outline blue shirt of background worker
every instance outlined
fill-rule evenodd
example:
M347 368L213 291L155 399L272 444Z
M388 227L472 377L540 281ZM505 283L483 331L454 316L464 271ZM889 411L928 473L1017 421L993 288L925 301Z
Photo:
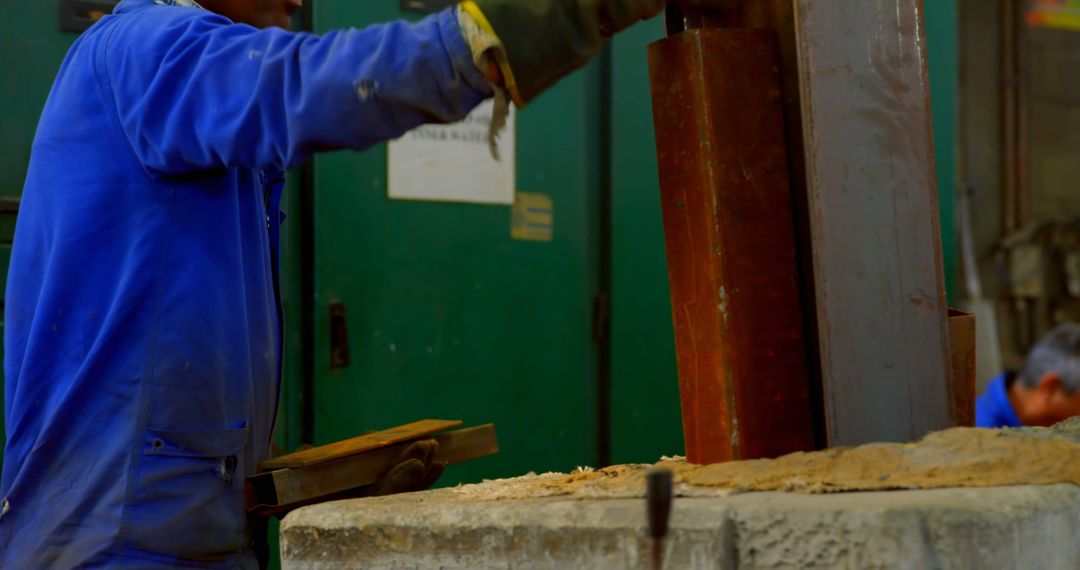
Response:
M991 380L985 392L976 400L976 427L992 428L1005 427L1022 427L1023 425L1012 406L1008 396L1009 391L1016 379L1015 373L1003 372Z
M1080 325L1069 323L1056 328L1041 339L1030 352L1022 370L1016 374L1006 372L996 376L976 401L976 427L987 428L1034 426L1050 426L1080 414Z

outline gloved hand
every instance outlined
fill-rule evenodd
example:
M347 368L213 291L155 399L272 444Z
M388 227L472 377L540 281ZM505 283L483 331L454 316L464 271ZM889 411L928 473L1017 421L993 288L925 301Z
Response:
M300 506L335 500L369 497L427 490L435 483L442 474L447 463L435 460L438 444L434 438L411 442L402 452L395 464L384 473L377 482L361 487L326 495L301 503L291 505L289 508L269 507L252 511L252 520L272 516L282 518L291 510ZM301 451L313 447L308 444L303 444L294 451ZM247 497L248 505L255 505L257 500L253 497ZM255 493L250 485L244 491L251 493Z
M413 442L404 450L396 465L383 475L377 483L361 489L355 496L365 497L378 496L427 490L438 480L445 468L445 462L434 461L438 445L436 439L427 439Z
M522 106L563 77L587 63L599 50L607 38L641 20L651 18L663 10L667 0L467 0L460 5L463 10L498 37L504 52L495 54L505 86L518 106Z

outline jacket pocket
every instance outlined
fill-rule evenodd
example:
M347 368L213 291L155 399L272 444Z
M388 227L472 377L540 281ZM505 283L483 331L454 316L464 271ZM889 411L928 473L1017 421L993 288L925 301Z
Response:
M205 430L146 430L141 456L135 475L135 493L129 509L129 534L133 550L156 555L196 561L222 561L243 551L249 546L243 498L244 473L241 464L249 429L243 428Z

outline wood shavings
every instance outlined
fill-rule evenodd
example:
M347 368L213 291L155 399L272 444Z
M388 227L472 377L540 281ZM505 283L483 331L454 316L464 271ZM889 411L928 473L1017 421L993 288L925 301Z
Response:
M790 455L772 460L750 460L704 466L688 464L684 458L663 458L656 466L671 469L675 474L677 495L684 497L728 495L733 493L771 491L809 493L824 493L958 487L984 487L1070 483L1080 486L1080 419L1075 418L1051 429L1034 428L994 430L959 428L933 433L917 443L902 444L882 443ZM581 499L642 497L645 489L644 476L650 465L634 464L595 469L579 469L569 474L547 473L461 486L454 490L461 498L469 500L504 500L562 496Z

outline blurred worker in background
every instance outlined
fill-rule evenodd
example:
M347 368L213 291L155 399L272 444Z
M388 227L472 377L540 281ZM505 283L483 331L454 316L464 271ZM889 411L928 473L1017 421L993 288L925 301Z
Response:
M1057 327L1041 339L1030 352L1023 368L1019 374L1003 373L992 380L985 393L978 398L976 404L976 426L987 428L1031 426L1050 426L1080 414L1080 325L1069 323Z
M282 328L278 278L279 212L283 173L322 150L363 149L425 123L458 121L489 96L523 105L565 75L585 64L611 34L662 11L664 0L473 0L410 24L402 22L319 35L286 32L299 0L192 0L124 0L76 41L58 73L37 129L19 215L6 294L5 357L7 442L0 485L0 567L9 569L97 567L254 567L253 532L245 514L244 482L270 450L281 376ZM413 484L430 478L431 454L402 460Z

